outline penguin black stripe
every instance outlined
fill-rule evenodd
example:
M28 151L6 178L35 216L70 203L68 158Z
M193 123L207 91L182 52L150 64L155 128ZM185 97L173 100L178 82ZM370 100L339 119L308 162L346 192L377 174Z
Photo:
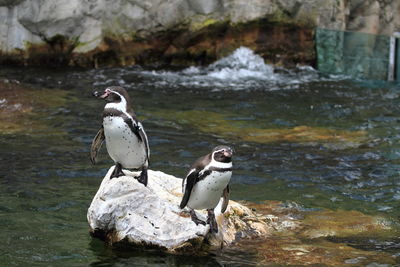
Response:
M212 167L213 166L209 167L209 170L212 171L223 172L232 171L232 168L226 168Z
M139 132L141 131L140 126L137 125L137 123L134 124L131 118L129 117L123 112L117 109L111 108L106 108L103 113L103 118L106 117L113 116L117 116L121 117L131 130L137 137L140 141L144 141L143 140ZM131 117L135 120L136 122L136 119L135 117Z
M214 167L210 167L209 169L205 171L200 175L199 176L196 180L196 182L200 181L202 180L210 174L211 174L212 171L221 172L223 173L224 172L232 171L232 168L222 168Z

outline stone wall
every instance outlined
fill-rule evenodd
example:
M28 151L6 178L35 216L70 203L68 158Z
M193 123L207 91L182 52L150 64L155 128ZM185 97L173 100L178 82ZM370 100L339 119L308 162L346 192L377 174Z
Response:
M153 62L169 64L206 64L232 51L240 45L249 46L271 63L286 65L300 63L312 65L315 59L313 31L315 27L343 30L352 30L383 34L390 34L396 30L400 30L399 13L400 4L395 0L362 1L358 0L310 0L306 1L284 0L172 0L165 1L159 0L140 1L136 0L23 0L14 1L0 0L0 63L68 65L96 67L106 65L146 64Z

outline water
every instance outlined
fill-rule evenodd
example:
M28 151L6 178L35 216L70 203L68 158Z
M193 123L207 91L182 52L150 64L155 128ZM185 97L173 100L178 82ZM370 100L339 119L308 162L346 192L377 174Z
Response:
M4 127L0 136L0 223L1 227L0 262L6 266L23 265L68 266L147 265L154 266L177 265L212 266L224 264L253 265L250 254L233 252L227 255L214 255L193 259L189 257L165 255L154 251L127 251L109 248L99 241L89 237L86 219L87 208L111 162L104 149L101 154L99 164L93 167L89 160L89 146L100 125L100 112L105 104L90 95L93 90L119 84L128 89L138 116L142 119L150 140L152 169L163 171L180 177L184 176L190 164L217 144L231 144L235 149L235 170L232 180L232 199L253 201L274 200L297 204L305 208L316 209L322 208L355 210L374 215L378 214L396 221L400 217L400 176L400 88L396 84L355 81L340 77L324 76L309 67L299 67L293 70L275 68L266 64L248 49L242 47L232 55L206 67L193 67L177 70L168 70L149 67L133 67L92 70L62 69L4 68L0 69L0 77L17 86L16 80L31 88L14 99L5 90L0 98L0 118L8 122L2 114L6 113L23 125ZM356 242L355 247L400 254L398 237L390 240L372 240L363 246ZM49 99L43 93L43 87L53 94Z

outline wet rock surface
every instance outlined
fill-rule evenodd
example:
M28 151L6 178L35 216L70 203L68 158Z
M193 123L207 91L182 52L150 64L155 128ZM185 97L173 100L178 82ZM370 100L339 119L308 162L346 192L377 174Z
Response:
M215 210L220 230L216 235L209 233L209 226L197 225L192 221L188 212L182 211L179 207L181 196L181 179L159 172L149 171L149 182L146 188L133 177L138 174L125 171L127 176L109 179L113 166L105 177L89 208L87 216L92 235L99 237L112 244L119 243L126 243L134 246L145 247L157 247L172 253L195 252L200 252L231 244L238 239L264 236L269 232L270 228L267 224L248 208L232 201L224 215L220 213L220 205ZM206 221L206 211L198 211L199 218Z
M196 226L191 220L189 215L178 208L181 195L181 179L156 171L149 171L149 183L147 189L133 178L137 173L125 171L127 175L116 179L108 179L113 166L104 179L88 211L88 219L92 235L100 238L114 246L122 245L137 248L157 248L170 253L179 254L202 254L210 252L231 255L238 251L250 251L256 262L263 264L323 264L327 266L355 266L366 263L387 264L399 264L399 258L388 251L371 251L359 245L372 239L381 240L398 233L398 228L394 222L383 217L366 215L358 211L305 210L296 205L272 201L267 201L257 204L231 201L227 211L223 216L215 209L220 230L217 235L208 234L209 227L201 225ZM205 212L198 211L199 216L205 220Z

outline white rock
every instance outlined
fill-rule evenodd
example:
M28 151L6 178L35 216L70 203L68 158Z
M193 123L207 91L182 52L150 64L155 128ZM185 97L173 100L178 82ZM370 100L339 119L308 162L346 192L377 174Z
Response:
M209 14L215 12L217 12L221 7L221 0L188 0L189 5L196 13L201 14Z
M147 188L132 177L139 174L123 170L128 176L110 179L110 175L114 167L111 167L102 182L88 210L87 216L91 232L96 236L101 236L109 243L124 241L130 244L147 247L158 247L173 253L178 252L205 249L212 247L218 247L235 242L238 236L244 237L265 236L271 228L247 208L231 200L228 209L223 216L220 212L220 205L215 210L220 232L216 235L209 234L209 226L199 225L193 223L188 213L183 211L178 207L181 200L181 184L183 180L159 171L149 171L149 179ZM206 211L196 211L199 218L206 220Z

